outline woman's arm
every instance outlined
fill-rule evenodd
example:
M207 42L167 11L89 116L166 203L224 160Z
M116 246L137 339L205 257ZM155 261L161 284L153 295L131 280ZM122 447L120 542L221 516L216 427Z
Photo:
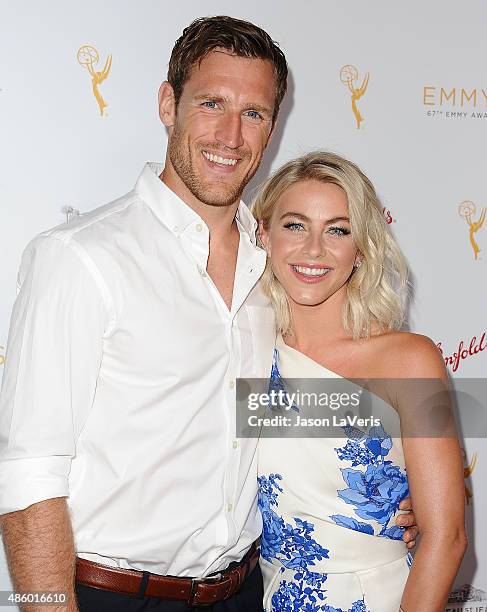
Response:
M459 444L454 425L450 403L446 394L436 394L439 385L448 390L448 379L441 357L433 343L425 337L406 334L400 352L398 378L407 374L408 379L398 386L396 404L401 420L402 441L412 502L421 537L403 595L401 604L404 612L443 612L453 582L466 549L467 542L464 523L464 489L463 466Z

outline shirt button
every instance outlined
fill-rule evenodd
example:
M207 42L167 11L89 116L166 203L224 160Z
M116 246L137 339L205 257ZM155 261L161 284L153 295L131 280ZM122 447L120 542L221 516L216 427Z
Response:
M238 447L238 442L235 440L234 440L232 445L233 447L233 449L237 449Z
M228 503L227 506L227 512L231 512L233 510L233 506L232 503Z
M180 232L179 231L179 227L177 225L173 227L173 231L176 233Z
M232 378L229 382L229 388L232 389L235 387L235 380L233 379Z
M196 226L196 230L199 232L200 232L204 229L203 228L202 224L197 224Z

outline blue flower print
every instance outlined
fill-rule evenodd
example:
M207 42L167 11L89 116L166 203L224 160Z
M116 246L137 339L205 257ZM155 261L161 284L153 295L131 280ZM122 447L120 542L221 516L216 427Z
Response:
M395 526L388 527L389 522L398 509L400 501L409 494L407 478L405 472L386 458L393 446L391 437L385 431L382 426L371 427L368 434L356 428L345 428L349 439L344 447L335 449L340 460L351 462L352 468L341 468L342 476L348 488L337 491L339 497L354 507L355 516L373 523L364 523L340 514L331 516L334 521L341 526L372 535L377 535L394 539L402 540L403 529ZM378 533L374 530L373 522L378 524Z
M382 458L386 456L392 448L392 439L383 428L382 425L371 427L365 442L367 447L372 454L377 458L381 457Z
M268 393L275 392L280 395L277 397L282 397L284 401L282 405L275 406L271 406L272 410L283 408L287 410L291 409L296 412L299 412L299 408L293 403L292 404L285 398L290 398L279 370L279 352L275 347L274 352L272 366L268 389Z
M365 603L363 599L359 600L358 600L352 604L352 607L346 612L367 612ZM338 609L333 607L328 606L324 608L326 612L345 612L341 609Z
M283 381L279 371L278 360L279 362L279 355L278 350L274 347L273 359L269 384L269 392L273 390L276 391L285 391L285 389Z
M349 468L341 470L343 477L350 488L338 491L339 496L347 503L355 506L355 514L359 517L366 520L374 520L385 526L398 509L400 501L408 494L408 484L405 476L397 466L391 465L391 461L377 465L369 465L365 472Z
M271 600L272 607L271 612L368 612L365 603L363 599L353 602L350 608L346 610L342 608L337 608L326 604L326 598L324 589L318 591L308 588L302 589L302 585L298 582L293 582L284 580L280 582L278 590L273 593Z
M332 515L331 517L338 525L357 531L371 535L374 535L374 530L372 526L367 523L362 523L351 517L347 517L343 515Z
M344 447L335 449L340 460L350 461L354 467L358 465L368 465L373 460L373 456L368 449L361 446L354 441L348 440Z
M314 564L315 560L321 560L328 557L328 550L322 547L311 537L314 527L310 522L294 517L295 526L285 523L282 517L275 512L274 508L278 506L277 495L283 491L277 481L282 479L281 474L270 474L268 478L264 476L258 477L259 491L258 504L263 520L263 532L261 540L261 554L263 558L269 561L276 559L285 567L292 570L307 569L308 565Z
M314 525L308 521L293 517L294 525L285 522L283 518L277 514L278 496L283 490L279 483L282 479L281 474L271 474L267 477L263 476L258 477L259 491L258 503L263 519L263 532L261 540L261 556L268 561L277 560L281 565L281 573L287 569L294 572L292 581L281 580L278 588L273 594L271 600L272 608L270 612L367 612L363 600L355 602L349 610L334 608L325 603L326 598L324 586L328 574L312 571L312 566L318 561L329 558L329 551L316 542L312 536Z
M344 447L335 449L339 458L343 460L348 460L352 462L352 466L361 465L378 464L388 454L392 447L392 439L383 428L382 425L371 427L368 435L358 428L347 426L343 427L346 434L349 439Z

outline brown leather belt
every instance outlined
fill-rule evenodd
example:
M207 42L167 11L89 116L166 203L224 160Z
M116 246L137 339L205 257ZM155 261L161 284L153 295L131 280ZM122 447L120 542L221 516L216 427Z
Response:
M254 543L239 564L235 567L205 578L184 578L158 575L140 571L122 569L103 565L83 559L78 557L76 561L76 582L89 587L101 589L139 596L155 597L171 600L185 600L188 606L194 607L211 605L231 597L239 590L247 577L256 566L259 558L259 550Z

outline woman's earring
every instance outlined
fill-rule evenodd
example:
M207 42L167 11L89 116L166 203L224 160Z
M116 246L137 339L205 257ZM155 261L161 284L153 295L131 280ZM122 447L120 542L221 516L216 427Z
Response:
M364 260L360 259L355 262L354 267L356 269L360 268L361 264L362 266L363 261Z

